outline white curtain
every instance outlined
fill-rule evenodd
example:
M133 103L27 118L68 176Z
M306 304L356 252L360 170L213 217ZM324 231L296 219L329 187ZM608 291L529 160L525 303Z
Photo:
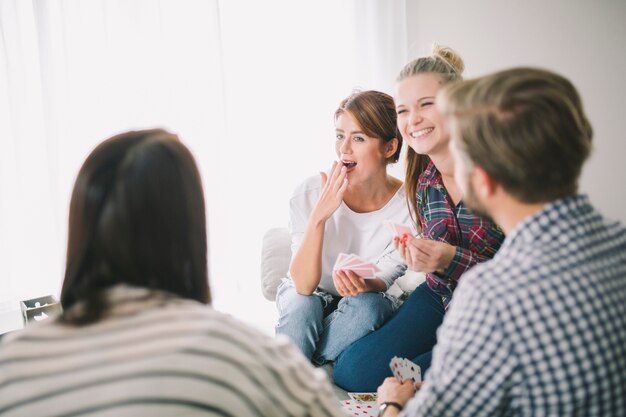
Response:
M357 0L303 2L234 0L0 0L0 239L0 302L50 294L58 295L63 275L69 198L75 176L85 157L98 142L116 133L130 129L159 126L178 133L195 155L203 175L209 222L211 283L216 307L270 332L275 307L261 297L259 280L261 235L270 227L286 226L288 197L299 181L328 167L334 157L332 115L338 102L355 88L383 90L392 93L393 78L406 59L405 1Z

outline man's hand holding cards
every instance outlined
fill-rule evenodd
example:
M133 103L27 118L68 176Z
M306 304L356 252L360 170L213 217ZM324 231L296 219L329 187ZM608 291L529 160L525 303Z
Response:
M333 271L348 270L353 272L360 277L364 279L376 279L375 273L382 271L375 264L363 260L355 254L348 254L340 253L333 268Z
M407 380L412 380L413 384L421 382L421 368L417 365L411 361L405 358L401 358L394 356L391 360L390 365L389 365L393 375L401 383Z

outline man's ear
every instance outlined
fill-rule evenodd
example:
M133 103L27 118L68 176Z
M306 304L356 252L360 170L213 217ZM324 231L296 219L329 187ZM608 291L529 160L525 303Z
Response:
M394 138L389 141L385 142L384 147L384 151L383 153L386 158L391 158L396 152L397 151L399 142L397 138Z
M475 192L479 194L483 198L492 197L495 193L497 189L498 185L493 179L485 170L481 168L476 166L473 170L471 181L473 182L473 187Z

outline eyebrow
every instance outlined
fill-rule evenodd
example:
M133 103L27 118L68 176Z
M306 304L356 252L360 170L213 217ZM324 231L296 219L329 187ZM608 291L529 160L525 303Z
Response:
M364 135L365 133L361 131L353 131L349 133L350 135L359 134L360 134ZM336 132L340 132L345 133L344 130L337 128L336 127Z
M420 102L429 99L434 99L437 97L435 96L424 96L426 97L422 97L416 100L416 102ZM398 104L396 107L396 109L402 108L407 106L404 104Z

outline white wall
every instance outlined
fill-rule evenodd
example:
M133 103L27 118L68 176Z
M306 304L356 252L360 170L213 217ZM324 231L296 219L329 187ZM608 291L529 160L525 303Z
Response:
M407 22L409 41L409 57L413 58L430 52L430 45L434 42L452 47L460 53L466 64L466 77L478 76L497 70L513 66L537 66L553 70L567 77L575 84L583 98L586 111L594 128L594 151L583 172L581 188L605 215L626 222L626 194L625 190L626 170L623 124L626 119L626 112L623 100L626 95L626 2L622 0L587 1L583 0L534 0L518 1L510 0L436 1L412 0L407 2Z

